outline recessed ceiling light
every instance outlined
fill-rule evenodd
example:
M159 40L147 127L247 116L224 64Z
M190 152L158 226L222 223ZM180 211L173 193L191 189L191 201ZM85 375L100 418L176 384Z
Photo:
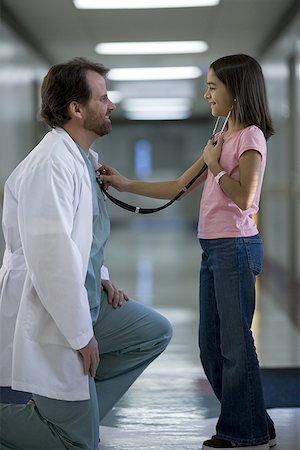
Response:
M153 113L158 112L156 113L165 112L163 113L172 112L180 112L189 111L190 109L191 108L184 106L186 105L179 106L174 108L167 105L160 105L158 106L138 106L134 107L122 108L127 112L141 112L141 113L146 112Z
M203 41L163 41L157 42L126 42L104 43L99 43L95 48L96 53L110 55L128 55L151 54L176 54L197 53L201 53L207 51L208 47L207 43Z
M120 102L122 100L123 96L124 95L120 92L118 91L114 91L112 90L107 92L108 97L110 100L112 102L116 104Z
M108 78L111 80L116 81L124 80L122 81L151 80L164 80L187 79L194 79L200 77L202 73L201 69L199 67L191 66L185 66L181 67L153 67L131 68L119 68L111 69L108 74Z
M152 9L161 8L202 7L213 6L218 5L220 0L73 0L75 7L79 9Z
M180 120L187 119L191 115L190 111L175 111L169 110L171 111L163 111L159 112L155 111L135 112L125 112L125 117L131 120Z
M150 110L177 110L181 110L190 108L191 104L191 99L186 97L178 98L174 98L168 97L166 98L160 97L158 98L129 98L125 99L122 103L122 108L127 111Z

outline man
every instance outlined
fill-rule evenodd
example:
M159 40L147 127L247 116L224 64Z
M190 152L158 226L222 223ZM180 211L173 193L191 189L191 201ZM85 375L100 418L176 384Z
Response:
M52 67L44 79L42 87L42 117L52 129L13 172L6 182L3 215L3 225L6 247L0 278L0 385L33 393L33 401L26 405L0 405L1 449L97 449L99 441L99 422L149 364L166 348L172 334L170 323L155 311L131 300L110 281L104 263L103 249L109 234L109 222L102 193L97 185L95 171L99 166L96 153L89 149L96 138L111 133L110 116L116 106L108 99L105 78L109 69L81 58L77 58L69 62Z

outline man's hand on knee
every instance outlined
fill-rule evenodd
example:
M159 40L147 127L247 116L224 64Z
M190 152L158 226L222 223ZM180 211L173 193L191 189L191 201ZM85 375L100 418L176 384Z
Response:
M108 303L112 305L113 308L116 308L122 306L123 302L128 300L128 296L120 289L117 288L116 285L109 280L104 280L103 279L102 284L103 289L107 292Z
M97 368L99 364L100 360L98 345L98 343L95 337L93 335L93 337L86 346L78 350L78 351L81 355L83 360L83 364L84 374L86 375L90 374L93 377L95 377Z

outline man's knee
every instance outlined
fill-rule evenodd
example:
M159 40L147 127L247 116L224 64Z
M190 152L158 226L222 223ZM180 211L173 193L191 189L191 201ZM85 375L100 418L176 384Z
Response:
M156 313L156 319L154 322L155 337L157 344L162 348L161 352L162 351L166 348L170 341L172 337L173 333L173 329L171 324L167 318L158 313Z
M171 324L168 319L162 316L163 320L162 319L161 330L163 339L166 343L166 347L167 346L171 339L173 335L173 329Z

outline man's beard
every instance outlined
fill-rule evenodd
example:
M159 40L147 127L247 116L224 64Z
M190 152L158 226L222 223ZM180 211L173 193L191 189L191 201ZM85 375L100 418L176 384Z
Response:
M93 112L89 112L89 113L84 122L84 128L88 130L93 132L99 136L103 136L110 133L112 130L112 126L110 120L107 118L103 119L105 120L101 122L100 123L99 116Z

